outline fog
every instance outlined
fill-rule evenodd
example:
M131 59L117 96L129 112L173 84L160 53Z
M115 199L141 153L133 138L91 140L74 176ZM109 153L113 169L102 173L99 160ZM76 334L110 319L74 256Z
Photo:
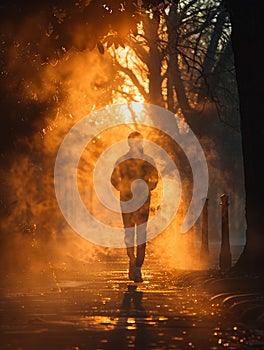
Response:
M78 52L72 49L60 58L44 63L37 56L28 67L23 60L21 45L15 48L7 49L5 55L8 70L20 80L19 88L11 83L5 87L8 94L18 94L20 103L25 107L31 119L22 121L20 129L15 135L12 146L2 151L0 172L1 182L1 271L8 286L21 289L24 274L30 275L32 284L41 283L47 279L57 279L56 271L86 270L87 264L117 257L125 252L124 248L105 247L89 242L72 229L63 216L57 202L54 187L54 168L58 149L69 130L79 121L87 115L106 106L113 101L113 88L122 81L115 82L115 73L110 56L88 51ZM78 186L84 205L98 219L107 221L110 214L100 202L93 188L93 175L96 163L101 154L112 145L126 138L130 131L136 129L142 132L146 139L162 147L177 165L182 183L182 194L177 214L170 224L163 232L148 243L147 257L157 259L168 268L177 269L203 268L199 261L201 237L201 217L197 220L193 228L186 234L182 234L180 229L192 196L192 176L190 166L178 146L164 133L153 128L133 124L133 114L128 119L124 118L124 126L110 128L93 137L82 153L77 172ZM218 120L214 106L209 105L204 113L211 116L210 127L205 128L205 132L196 135L203 148L209 169L209 248L213 253L211 264L216 264L221 232L221 217L220 194L227 193L230 199L230 236L232 245L244 245L245 235L243 174L240 136ZM151 217L155 215L162 198L162 184L152 194L152 208ZM37 18L28 21L20 35L27 39ZM111 220L115 222L116 227L122 228L121 215L111 215ZM106 116L115 120L115 115ZM208 125L206 120L201 125ZM11 31L10 35L18 33ZM97 268L94 263L91 268ZM162 157L158 162L162 164Z

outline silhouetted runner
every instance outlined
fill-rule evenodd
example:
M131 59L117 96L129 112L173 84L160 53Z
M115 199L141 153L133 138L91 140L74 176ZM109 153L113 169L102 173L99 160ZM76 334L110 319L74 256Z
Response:
M125 242L129 259L129 279L139 282L143 282L141 268L143 264L145 256L146 242L147 239L146 234L147 222L149 217L150 201L150 191L154 190L158 182L158 173L156 169L154 160L150 157L144 154L143 147L143 137L139 132L135 131L128 135L129 152L117 160L114 170L111 177L111 183L120 193L121 208L123 223L125 230ZM131 186L133 182L133 190L135 197L139 198L144 192L144 184L142 187L142 182L134 182L136 180L143 180L147 186L146 198L140 206L134 210L129 210L129 206L130 201L133 197ZM135 257L135 245L137 248Z

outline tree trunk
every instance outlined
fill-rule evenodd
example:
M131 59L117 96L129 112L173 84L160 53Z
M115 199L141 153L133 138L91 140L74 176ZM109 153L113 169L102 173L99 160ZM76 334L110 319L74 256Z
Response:
M264 173L262 162L263 160L264 142L263 92L264 77L263 56L264 42L263 37L264 27L263 14L262 9L263 5L261 1L254 0L250 1L246 0L227 0L228 8L230 13L232 28L232 40L240 105L242 144L244 160L246 203L246 218L247 222L246 243L244 250L237 262L234 268L240 271L251 272L255 272L264 271Z
M149 102L164 107L164 100L162 94L162 82L161 69L162 65L161 60L161 54L158 47L159 39L158 35L159 25L159 18L157 17L150 18L149 16L145 16L143 21L144 27L145 35L148 41L149 48L149 52L148 59L146 63L148 67L149 71Z
M198 98L200 102L204 100L204 98L210 95L211 89L210 88L210 84L211 76L213 75L215 66L216 65L215 61L215 57L217 52L217 48L223 31L223 27L226 21L226 16L227 16L226 12L222 11L221 11L218 16L215 24L214 31L211 36L211 39L207 49L207 52L204 59L203 66L203 79L202 84L200 88L200 92Z
M181 74L179 66L179 62L177 46L177 39L178 20L177 5L171 5L170 13L166 20L168 31L168 80L167 85L168 105L168 109L174 112L177 110L175 98L175 94L177 97L177 103L180 107L183 113L188 116L191 110L188 98L185 90L184 83L181 77Z
M170 10L169 14L166 19L166 21L168 32L168 44L167 51L168 58L167 79L167 107L171 112L176 112L175 89L174 75L175 73L175 62L177 58L176 54L177 40L177 27L178 23L176 6L172 4Z

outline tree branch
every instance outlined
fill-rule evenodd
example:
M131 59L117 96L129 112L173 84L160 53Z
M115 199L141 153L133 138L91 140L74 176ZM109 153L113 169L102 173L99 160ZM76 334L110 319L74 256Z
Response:
M131 79L132 83L136 86L140 93L146 101L149 101L149 95L145 90L144 88L140 83L137 77L132 70L127 67L122 66L119 62L116 61L115 63L118 69L124 73Z

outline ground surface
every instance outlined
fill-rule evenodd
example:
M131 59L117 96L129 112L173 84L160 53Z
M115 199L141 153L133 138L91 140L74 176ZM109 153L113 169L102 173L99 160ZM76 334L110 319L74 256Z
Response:
M242 311L230 310L234 305L229 298L238 294L231 290L224 290L222 281L217 287L216 278L207 272L173 271L168 272L155 261L147 260L144 266L144 283L135 284L127 279L127 258L122 255L119 259L104 261L85 266L82 271L72 268L72 271L51 271L51 279L44 282L40 276L37 284L31 283L29 275L20 283L20 288L2 287L1 304L1 350L119 350L134 349L138 350L151 349L155 350L170 349L264 349L264 338L263 323L249 318L247 323L240 316ZM242 301L257 301L257 305L263 305L258 303L257 289L245 294L245 287L238 293L249 295ZM244 304L242 310L246 309Z

